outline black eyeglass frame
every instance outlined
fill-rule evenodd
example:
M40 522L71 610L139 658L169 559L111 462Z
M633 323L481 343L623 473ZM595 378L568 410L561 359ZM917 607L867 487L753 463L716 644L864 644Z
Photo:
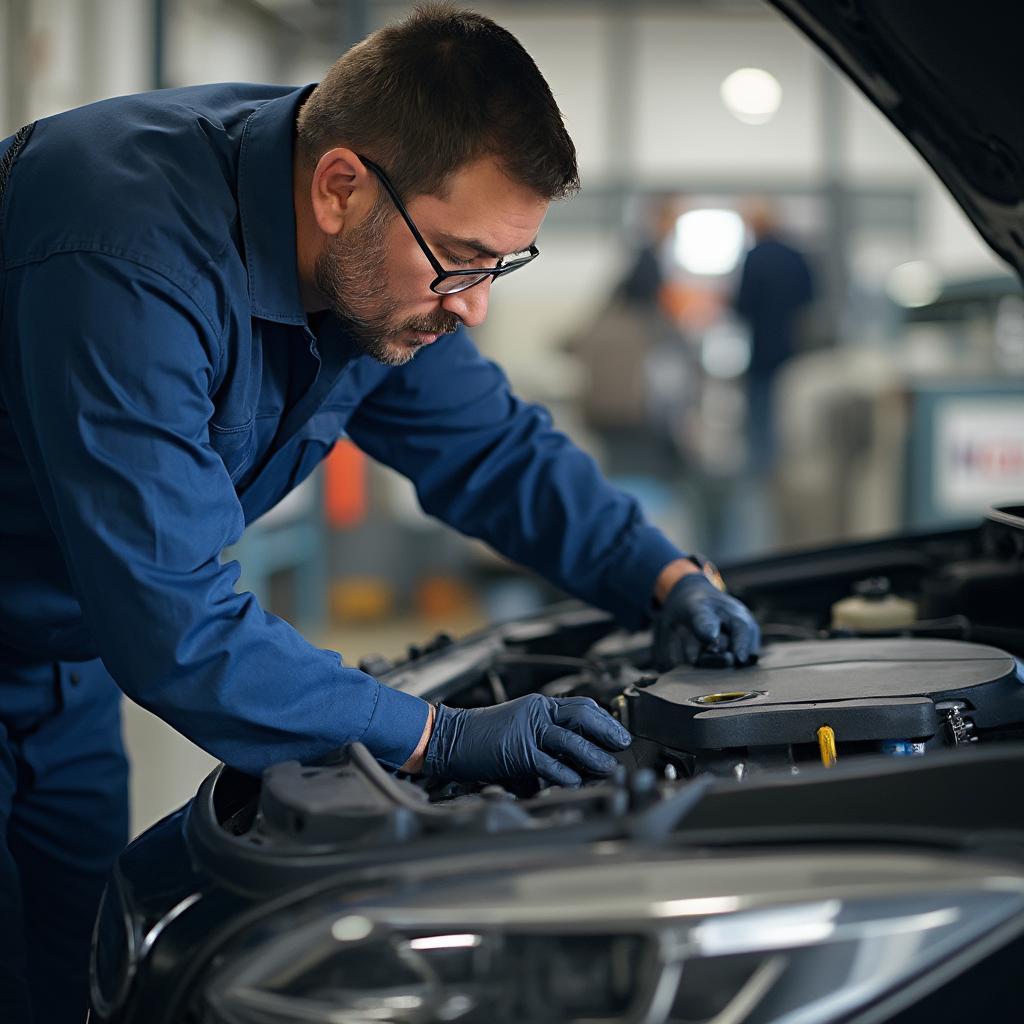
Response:
M534 245L528 246L528 255L504 264L501 258L496 266L487 268L475 267L452 270L445 270L424 239L411 217L396 190L382 168L364 156L357 154L359 158L377 177L388 193L417 243L437 275L430 285L430 290L436 294L447 295L459 293L480 284L489 277L497 278L520 268L533 261L539 254L539 249ZM474 277L478 279L447 290L439 290L438 285L446 279Z

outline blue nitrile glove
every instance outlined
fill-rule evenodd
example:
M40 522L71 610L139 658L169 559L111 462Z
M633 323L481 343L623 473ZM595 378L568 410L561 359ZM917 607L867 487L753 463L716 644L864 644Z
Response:
M438 706L422 769L428 774L467 781L494 782L509 780L542 781L567 786L580 786L583 774L603 776L610 774L618 762L601 747L620 751L630 746L631 734L589 697L554 698L538 694L530 694L490 708L460 709Z
M747 665L756 661L760 645L760 630L749 610L742 602L720 591L702 573L691 573L679 580L671 590L654 620L653 647L655 667L663 671L683 662L706 667L724 667Z

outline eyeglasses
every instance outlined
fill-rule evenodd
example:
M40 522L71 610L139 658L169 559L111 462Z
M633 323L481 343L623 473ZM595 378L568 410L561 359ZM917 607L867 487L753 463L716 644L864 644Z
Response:
M388 193L416 241L437 275L429 286L432 292L446 295L461 292L480 284L489 277L495 278L505 275L526 265L539 255L538 247L532 245L525 251L500 258L496 266L485 268L475 267L453 270L445 270L425 241L408 212L394 187L383 170L369 159L360 155L359 159L376 175Z

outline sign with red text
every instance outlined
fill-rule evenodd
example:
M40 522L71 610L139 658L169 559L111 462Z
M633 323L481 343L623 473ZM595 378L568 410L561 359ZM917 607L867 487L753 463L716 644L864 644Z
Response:
M937 413L934 475L936 504L942 512L951 514L981 512L994 504L1024 501L1024 390L1020 396L993 396L983 399L953 400L943 403Z

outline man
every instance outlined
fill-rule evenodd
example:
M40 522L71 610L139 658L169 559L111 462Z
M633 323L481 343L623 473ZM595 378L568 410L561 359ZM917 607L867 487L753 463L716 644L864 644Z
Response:
M780 368L796 351L799 314L814 300L814 283L810 267L805 257L784 239L775 210L770 204L762 201L751 204L746 213L747 224L755 242L745 257L734 302L736 310L749 325L751 340L751 358L748 373L748 413L751 467L757 476L766 477L773 472L776 454L773 395L776 376Z
M434 709L349 667L234 590L238 565L219 561L223 548L310 472L344 430L370 454L411 477L425 509L638 627L649 620L656 601L659 636L666 651L684 631L690 645L739 664L755 657L758 630L742 605L712 587L693 563L644 521L635 503L603 483L592 461L553 430L544 411L515 399L499 369L479 356L464 331L483 322L493 280L529 262L548 202L577 188L575 154L549 90L530 58L508 33L476 14L432 6L373 36L342 57L316 89L239 85L201 87L111 100L39 122L0 145L2 243L0 359L0 817L7 844L0 847L0 1003L12 1020L67 1021L82 1018L89 928L105 873L126 838L125 765L119 737L118 688L228 764L254 774L277 760L315 758L349 741L361 741L387 768L473 779L529 778L572 785L609 771L629 736L592 702L529 697L487 710Z

